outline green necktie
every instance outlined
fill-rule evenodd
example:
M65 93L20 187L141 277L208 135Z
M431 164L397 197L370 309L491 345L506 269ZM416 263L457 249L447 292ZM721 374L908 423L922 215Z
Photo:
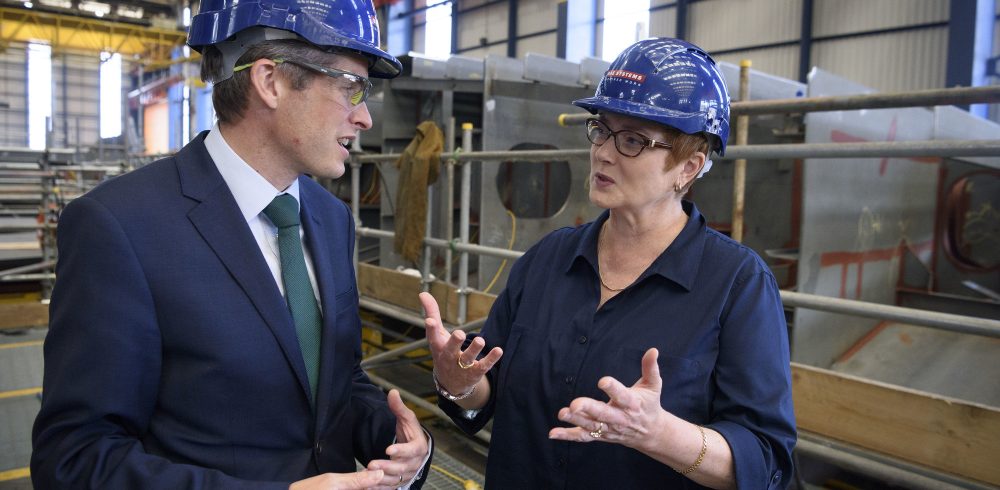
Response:
M263 211L278 229L278 245L283 282L288 305L294 321L299 342L307 372L313 401L315 403L318 382L322 318L306 267L300 233L299 205L295 198L287 193L277 196Z

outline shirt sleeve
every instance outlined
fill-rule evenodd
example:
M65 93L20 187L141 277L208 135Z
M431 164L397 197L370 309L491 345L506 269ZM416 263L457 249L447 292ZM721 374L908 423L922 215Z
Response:
M479 356L483 356L496 346L507 351L507 341L532 260L543 240L531 248L513 265L505 288L497 298L492 307L480 335L486 340L486 345ZM502 357L486 375L490 388L490 396L485 406L477 410L467 410L439 395L438 400L439 407L447 414L458 427L468 434L475 434L485 426L493 416L496 407L497 389L497 375L506 359ZM470 335L463 346L464 349L477 335Z
M424 434L428 440L428 451L424 459L421 464L421 470L416 473L411 479L399 488L402 490L408 490L419 480L427 474L429 461L433 452L433 439L427 431L422 428ZM393 443L395 443L394 439Z
M713 422L707 425L723 435L731 447L738 488L786 488L792 476L792 451L796 438L790 379L790 364L786 322L778 288L772 275L765 270L751 274L733 286L722 316L718 361L716 367L716 393L713 403Z

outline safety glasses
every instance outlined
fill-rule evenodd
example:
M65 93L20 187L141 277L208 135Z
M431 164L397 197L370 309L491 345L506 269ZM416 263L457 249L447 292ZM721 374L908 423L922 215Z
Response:
M624 156L631 157L636 157L646 148L652 148L657 147L667 149L672 149L672 145L667 143L656 141L636 132L628 130L613 131L603 122L598 119L588 119L586 124L587 132L587 137L592 144L598 146L602 145L607 141L609 137L614 139L614 145L618 152Z
M342 87L351 105L356 106L366 101L370 93L372 86L372 82L366 77L351 72L327 67L320 65L298 60L284 59L272 59L275 64L288 63L337 79L341 78L347 81L347 85ZM233 69L234 73L250 67L253 63L238 66Z

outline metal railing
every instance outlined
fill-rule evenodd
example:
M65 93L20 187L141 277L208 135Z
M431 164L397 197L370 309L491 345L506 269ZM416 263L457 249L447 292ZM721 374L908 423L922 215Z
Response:
M470 253L508 259L518 259L523 252L469 243L469 212L471 197L471 162L523 161L532 162L589 158L590 149L503 151L472 151L472 126L462 124L462 149L442 156L449 169L445 192L450 196L454 187L453 165L461 165L459 239L435 239L428 234L424 239L425 251L434 248L459 253L457 329L469 330L480 327L483 319L467 324L468 262ZM1000 140L926 141L760 145L737 145L729 148L725 159L824 158L911 157L1000 156ZM881 108L968 103L1000 102L1000 87L978 87L919 91L906 93L805 98L801 99L738 102L732 105L732 114L751 114ZM894 321L955 332L1000 338L1000 321L787 291L781 291L782 302L787 306ZM360 166L366 163L394 162L400 154L354 155L350 160L352 171L352 204L358 236L392 240L396 234L390 231L364 227L360 220ZM365 366L376 366L380 362L426 346L426 340L419 340L365 360ZM362 299L362 306L378 310L417 326L423 326L423 317L387 310L371 300ZM560 115L560 124L572 124L575 119L585 120L588 115ZM429 261L425 259L422 274L426 288L430 276ZM448 126L448 139L454 142L454 124ZM450 267L445 280L451 280ZM431 216L430 199L427 216Z
M969 104L1000 102L1000 86L987 86L985 87L965 87L942 89L931 89L906 92L796 98L791 99L749 100L733 102L730 108L731 117L742 115L755 115L873 109ZM564 126L581 125L593 115L585 113L567 113L559 116L558 123Z

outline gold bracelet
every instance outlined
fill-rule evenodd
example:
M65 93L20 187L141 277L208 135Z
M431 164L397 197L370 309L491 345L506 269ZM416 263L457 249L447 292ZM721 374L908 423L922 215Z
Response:
M702 447L696 461L689 467L681 472L682 475L686 475L692 472L698 468L703 461L707 451L707 437L705 431L703 427L699 425L698 427L701 433L702 439Z

